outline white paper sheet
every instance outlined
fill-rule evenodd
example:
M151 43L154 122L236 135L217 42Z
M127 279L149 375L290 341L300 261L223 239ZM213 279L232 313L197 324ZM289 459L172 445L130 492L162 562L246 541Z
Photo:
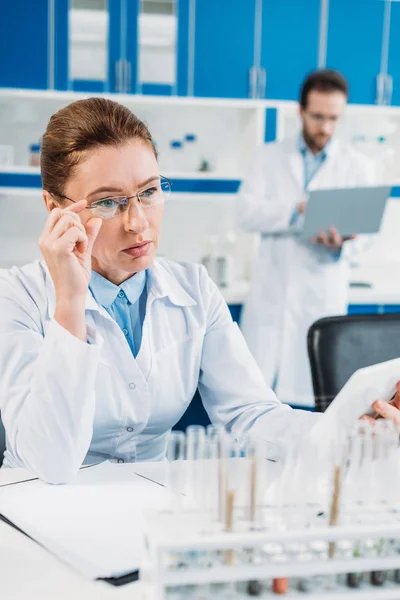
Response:
M144 515L147 510L162 509L171 500L168 492L162 487L135 474L133 464L118 465L109 463L102 464L80 472L75 482L68 485L53 486L37 481L29 483L29 488L25 484L0 488L0 513L60 558L90 578L117 576L134 571L140 567L143 551Z
M339 433L344 434L352 428L359 417L370 412L373 402L378 399L388 401L392 398L396 390L396 385L400 378L400 358L357 370L349 379L311 431L310 436L311 443L323 445Z

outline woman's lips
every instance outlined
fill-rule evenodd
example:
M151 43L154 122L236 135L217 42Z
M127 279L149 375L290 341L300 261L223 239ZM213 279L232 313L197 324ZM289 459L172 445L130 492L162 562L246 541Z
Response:
M123 250L124 253L130 255L128 256L136 257L140 257L146 255L150 247L151 242L149 241L150 242L145 242L139 245L134 246Z

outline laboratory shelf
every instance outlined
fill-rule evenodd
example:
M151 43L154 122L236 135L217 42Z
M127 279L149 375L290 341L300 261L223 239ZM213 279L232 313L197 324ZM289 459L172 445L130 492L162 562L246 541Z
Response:
M298 111L298 103L292 100L219 98L184 96L171 96L132 94L86 92L8 88L0 88L0 100L5 99L40 100L52 102L59 101L64 103L95 96L113 99L123 103L141 104L147 106L151 105L166 106L176 105L181 106L198 106L221 107L228 106L233 108L256 109L277 108ZM377 115L400 115L400 106L387 106L349 103L346 108L347 112L363 114L368 114L372 112Z
M45 90L18 89L10 88L2 88L0 91L0 101L3 99L16 99L67 103L90 97L100 97L112 99L125 104L139 104L147 106L151 105L160 106L192 106L223 107L228 106L233 108L246 109L260 109L270 106L276 106L277 102L251 99L210 98L177 96L155 96L136 94L104 93ZM291 102L279 101L278 105L289 105L294 104Z

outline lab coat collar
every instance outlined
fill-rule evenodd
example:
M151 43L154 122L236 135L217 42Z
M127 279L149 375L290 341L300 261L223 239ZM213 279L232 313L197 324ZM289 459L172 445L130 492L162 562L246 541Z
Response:
M154 298L161 298L168 297L171 302L178 306L193 306L197 304L196 302L185 290L171 274L167 268L157 259L148 271L148 289L151 291ZM56 302L54 285L46 263L44 261L41 263L45 272L46 290L48 301L48 309L49 317L53 318L55 311L55 302ZM106 311L96 301L90 289L89 288L86 297L85 310L89 310L98 311L107 315Z
M152 293L155 298L161 298L168 297L172 303L178 306L193 306L197 304L195 300L190 296L176 278L172 275L163 261L155 260L153 264L148 271L148 288Z
M288 139L283 142L283 148L288 159L290 171L294 179L301 190L304 190L304 165L303 158L299 150L298 136ZM327 163L331 161L340 148L339 142L333 138L329 143L329 150L327 154L327 160L325 161L323 166L325 167Z

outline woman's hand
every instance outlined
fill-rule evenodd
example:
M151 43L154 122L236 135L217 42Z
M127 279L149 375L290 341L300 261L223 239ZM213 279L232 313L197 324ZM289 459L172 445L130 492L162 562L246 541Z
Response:
M387 419L392 421L396 424L400 425L400 380L397 384L396 392L394 396L389 402L378 400L375 401L372 406L376 413L377 414L373 417L366 415L362 416L361 419L371 421L373 424L375 420L381 418Z
M85 305L85 301L91 274L91 258L93 245L102 224L101 218L90 218L83 225L78 214L86 208L86 200L83 200L66 209L55 208L51 211L39 241L39 246L50 272L55 289L56 303L55 320L72 334L82 340L86 342Z
M85 209L87 200L83 200L65 209L56 208L51 211L39 241L39 246L49 269L55 288L57 300L66 300L75 299L86 296L91 273L91 257L93 245L102 224L101 219L91 218L83 225L78 214Z

